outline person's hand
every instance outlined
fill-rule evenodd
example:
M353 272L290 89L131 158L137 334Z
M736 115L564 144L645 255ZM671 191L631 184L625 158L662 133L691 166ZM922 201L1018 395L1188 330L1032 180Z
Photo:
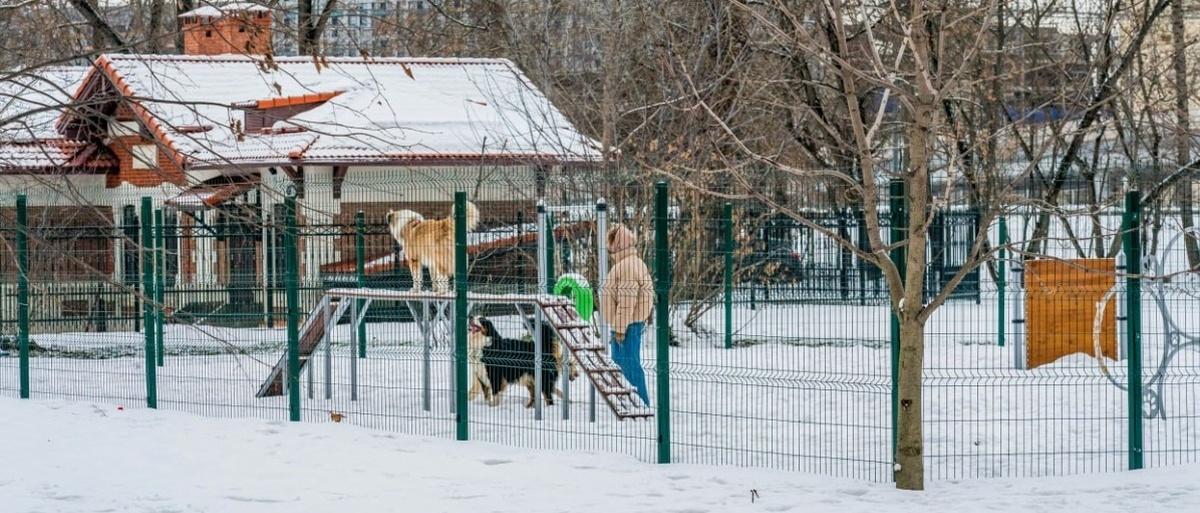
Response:
M614 333L614 340L618 343L623 343L624 335L624 333Z

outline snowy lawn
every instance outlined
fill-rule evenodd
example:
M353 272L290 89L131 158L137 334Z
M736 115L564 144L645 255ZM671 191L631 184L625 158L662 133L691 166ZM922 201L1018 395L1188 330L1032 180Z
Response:
M878 306L787 305L736 311L736 349L713 348L713 341L694 338L672 350L672 454L676 462L764 467L886 482L891 474L886 309ZM996 324L994 303L953 302L934 315L926 358L925 432L927 469L932 480L1056 475L1122 471L1127 468L1127 395L1105 379L1094 359L1079 353L1032 372L1013 369L1013 347L997 347L987 331ZM337 326L331 358L331 399L324 399L324 350L316 354L313 387L303 386L302 417L307 422L329 422L330 410L348 414L344 423L401 433L450 439L454 436L448 345L432 349L429 411L423 409L421 336L410 323L373 323L368 326L369 357L356 360L360 398L350 401L351 359L348 325ZM286 419L287 407L283 397L257 399L253 395L282 353L283 330L204 328L168 325L165 366L158 369L158 407L211 416ZM534 421L523 390L511 390L495 409L478 400L470 404L471 439L534 449L616 452L654 462L656 431L654 422L617 422L602 405L594 423L588 418L586 385L581 378L571 388L570 419L564 419L562 402L547 408L544 421ZM81 334L34 335L37 345L59 353L31 358L33 398L122 403L133 409L145 405L144 362L138 353L143 340L138 333ZM1147 467L1196 463L1200 453L1200 351L1184 351L1172 366L1164 392L1170 418L1145 421ZM1144 375L1151 376L1163 341L1153 311L1147 306ZM16 396L16 358L0 358L0 395ZM653 334L642 347L652 398L656 390ZM520 336L521 328L514 318L494 317L508 336ZM1110 368L1116 379L1124 381L1125 364L1113 362ZM1179 315L1195 330L1200 315ZM113 355L105 358L78 358L76 352ZM715 310L704 321L719 326Z
M612 453L548 452L475 442L465 443L379 432L347 424L318 424L255 420L215 420L177 412L119 409L112 404L0 399L0 434L5 442L5 465L0 466L0 489L5 511L22 512L320 512L339 511L359 513L409 511L432 512L623 512L786 511L809 512L1049 511L1053 512L1200 511L1200 465L1128 473L1066 477L935 482L924 494L898 492L885 483L872 484L772 470L692 465L652 465Z

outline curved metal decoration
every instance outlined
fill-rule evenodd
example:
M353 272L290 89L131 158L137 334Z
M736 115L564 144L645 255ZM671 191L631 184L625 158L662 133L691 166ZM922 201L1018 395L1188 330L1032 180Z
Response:
M1172 361L1179 352L1189 347L1200 347L1200 334L1190 334L1181 328L1171 315L1167 306L1166 295L1170 280L1166 277L1167 259L1178 240L1187 233L1200 239L1200 227L1194 227L1179 232L1166 245L1161 257L1157 261L1151 254L1144 257L1144 268L1152 269L1156 277L1149 280L1151 293L1163 319L1164 341L1163 348L1156 372L1145 383L1142 405L1142 414L1144 418L1151 419L1157 418L1166 419L1166 413L1163 397L1163 388L1167 371ZM1101 319L1109 301L1116 294L1118 286L1114 285L1097 304L1093 332L1094 355L1106 379L1121 390L1128 390L1127 384L1121 382L1112 375L1104 361L1100 348Z
M1160 258L1156 260L1151 256L1145 256L1145 263L1154 270L1156 278L1149 280L1151 285L1150 289L1163 320L1164 342L1157 370L1146 383L1143 401L1143 417L1167 419L1163 399L1163 388L1167 371L1172 361L1179 352L1190 347L1200 348L1200 333L1189 333L1180 327L1167 308L1166 295L1170 284L1166 274L1167 260L1177 242L1186 234L1200 239L1200 228L1193 227L1181 231L1174 236L1165 247Z

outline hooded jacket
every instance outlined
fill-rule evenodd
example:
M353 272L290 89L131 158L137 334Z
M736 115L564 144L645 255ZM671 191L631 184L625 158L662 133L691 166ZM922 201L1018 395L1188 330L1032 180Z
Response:
M654 302L653 282L647 266L637 255L634 245L636 237L627 227L617 226L610 230L606 237L613 264L601 289L601 301L600 308L605 320L621 340L629 324L647 321L651 314Z

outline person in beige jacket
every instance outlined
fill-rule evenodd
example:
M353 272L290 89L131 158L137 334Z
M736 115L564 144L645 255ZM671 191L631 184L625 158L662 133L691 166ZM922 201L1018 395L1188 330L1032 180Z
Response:
M612 353L614 361L620 366L624 375L635 388L644 403L649 404L645 375L640 356L642 337L654 303L653 283L647 266L637 254L635 233L619 224L609 230L606 236L607 245L613 264L601 288L601 312L612 331Z

